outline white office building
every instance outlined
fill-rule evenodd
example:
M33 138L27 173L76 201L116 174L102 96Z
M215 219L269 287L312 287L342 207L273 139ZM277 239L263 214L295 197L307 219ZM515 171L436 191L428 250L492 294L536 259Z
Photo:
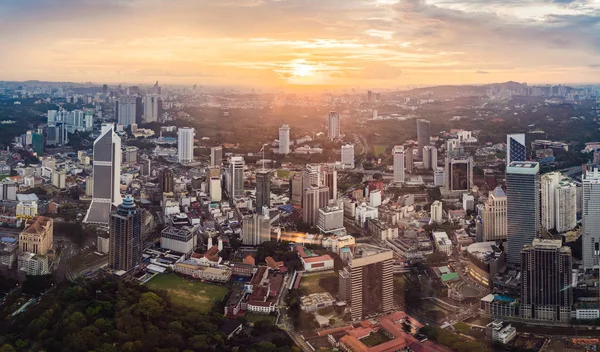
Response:
M381 190L377 189L374 190L369 192L369 205L376 207L380 206L382 202L382 195Z
M405 183L405 152L403 146L395 146L392 151L393 155L393 181L396 183Z
M437 154L437 148L433 146L427 146L423 147L423 165L425 169L432 170L436 170L437 168L438 161Z
M143 102L143 110L144 120L147 122L154 122L158 121L159 116L160 112L161 98L157 95L154 94L150 95L145 95Z
M182 229L178 229L173 227L167 227L162 230L160 239L161 247L162 248L171 250L186 254L191 253L197 244L196 239L197 237L193 235L190 231Z
M178 161L181 163L191 163L194 159L194 128L178 128Z
M442 202L441 202L437 200L431 204L430 214L431 212L430 221L432 223L441 223L443 220L443 209Z
M343 230L344 229L343 220L343 209L336 206L328 206L318 210L318 221L317 226L322 232L326 233L330 233Z
M340 118L339 113L333 111L329 113L328 122L328 137L333 140L334 139L339 138L341 134L340 125Z
M233 156L230 158L229 173L228 192L230 199L243 196L244 192L244 167L245 163L243 157L239 156Z
M283 124L279 129L279 154L289 154L290 152L290 128L288 124Z
M555 210L556 224L556 231L560 233L568 231L576 227L577 223L577 187L575 183L569 180L563 179L556 188L555 195L556 206Z
M442 252L449 256L453 255L452 254L452 243L448 236L446 232L442 231L436 231L432 233L434 240L434 244L437 251Z
M595 269L600 268L600 171L597 167L592 170L588 170L583 176L583 206L582 210L583 230L583 243L582 245L584 269Z
M341 148L341 162L345 168L354 168L355 164L354 156L355 158L354 149L354 145L352 144L346 144L348 145L343 145Z
M562 177L561 172L551 172L541 176L541 225L542 225L541 229L545 232L555 228L556 220L555 216L557 203L556 204L555 197L556 189Z
M117 119L117 124L125 126L129 126L136 123L136 116L137 108L136 110L137 102L137 96L121 96L115 104Z
M222 146L214 146L216 147L211 147L211 162L210 166L213 167L217 166L220 167L222 166L222 162L223 152Z
M214 177L210 177L209 190L210 197L212 202L219 202L222 200L222 196L221 181L220 177L212 176Z

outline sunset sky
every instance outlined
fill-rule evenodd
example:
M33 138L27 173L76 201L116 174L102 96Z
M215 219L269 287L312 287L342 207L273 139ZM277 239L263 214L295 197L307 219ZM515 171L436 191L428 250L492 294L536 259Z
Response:
M300 85L390 88L411 85L482 83L512 80L531 83L600 83L600 0L223 0L2 0L0 7L0 80L41 80L110 83L151 83L158 80L165 84L237 85L275 87Z

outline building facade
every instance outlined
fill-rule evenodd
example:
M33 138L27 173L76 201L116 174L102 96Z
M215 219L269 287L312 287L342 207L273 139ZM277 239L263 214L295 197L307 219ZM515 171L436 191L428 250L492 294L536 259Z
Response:
M489 193L488 199L483 207L482 222L483 220L483 241L490 241L503 240L507 238L507 197L502 188L499 186Z
M405 151L403 146L394 146L392 151L393 157L393 181L396 183L405 183Z
M188 163L194 161L194 128L178 128L178 161L181 163Z
M303 221L312 226L316 226L318 222L318 218L319 210L327 205L329 200L329 188L323 186L321 187L313 185L314 186L309 187L304 190L303 199L302 211L303 217Z
M526 161L526 155L525 134L507 134L507 144L506 165L510 165L514 161Z
M279 128L279 148L278 150L279 154L289 154L290 152L290 129L289 125L285 124Z
M53 220L54 219L42 216L38 216L25 221L25 227L19 236L19 245L22 252L27 252L39 255L47 255L48 250L52 248L53 238Z
M429 145L430 143L431 130L430 121L423 119L417 119L417 129L418 151L418 158L422 160L424 147Z
M260 170L256 172L256 208L258 213L262 214L263 210L263 207L270 208L270 201L271 181L271 177L272 173L268 170Z
M142 262L142 214L137 207L131 198L127 196L114 212L110 213L109 236L110 249L109 252L109 267L114 270L118 270L129 271Z
M341 133L340 126L340 118L339 113L333 111L329 113L328 122L328 137L332 140L340 137Z
M600 170L597 168L585 172L583 176L583 203L582 212L583 234L582 233L583 240L582 248L583 254L583 263L585 269L595 269L600 268Z
M211 147L211 151L210 166L213 167L218 166L219 168L222 164L222 160L223 152L222 146L217 146L215 147Z

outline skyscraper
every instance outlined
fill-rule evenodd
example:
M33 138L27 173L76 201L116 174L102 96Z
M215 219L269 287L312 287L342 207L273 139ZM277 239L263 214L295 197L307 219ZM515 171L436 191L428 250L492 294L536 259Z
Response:
M425 169L432 170L436 170L437 168L437 148L434 146L429 146L429 145L424 147L423 152L423 165Z
M339 283L340 297L345 300L351 309L351 317L353 321L357 321L373 314L382 313L388 313L394 309L393 298L393 265L394 259L392 251L387 249L365 244L356 244L353 255L348 264L348 266L339 272Z
M218 167L222 166L222 157L223 153L222 146L214 146L216 147L211 147L211 153L210 166L218 166Z
M345 167L354 168L354 161L355 163L354 156L355 158L354 151L354 145L352 144L346 144L348 145L343 145L341 148L341 162L344 166Z
M575 183L567 179L562 179L556 189L555 197L556 231L560 233L568 231L576 227L577 223L577 187Z
M545 233L551 229L555 229L556 223L556 205L557 205L555 197L556 190L562 177L561 172L550 172L552 173L547 173L541 176L541 231Z
M174 192L174 177L173 170L168 168L164 168L161 174L160 183L160 184L162 192L166 193L170 193Z
M144 111L143 115L146 122L156 122L160 116L162 105L162 101L158 95L153 94L151 95L145 95L143 102L143 111Z
M329 197L329 191L328 187L321 187L314 185L304 189L303 202L302 208L303 212L303 221L312 226L316 226L318 219L318 210L328 205Z
M321 178L321 166L318 164L306 164L304 169L302 178L303 182L303 189L307 188L314 185L318 186L322 185Z
M271 179L271 171L267 170L260 170L256 172L256 208L258 213L262 215L263 207L270 208L270 201Z
M414 158L413 149L411 148L407 148L405 151L405 170L409 172L412 172L414 168Z
M405 152L403 146L394 146L392 151L393 157L393 181L396 183L405 183L405 164L404 166L405 158Z
M302 207L303 187L303 176L302 172L296 172L292 175L290 175L290 202L293 206Z
M116 206L122 203L122 198L120 192L120 182L121 160L122 156L121 149L121 138L114 132L112 124L102 125L102 131L99 137L94 141L93 150L93 174L94 180L92 201L83 222L103 224L108 225L112 206Z
M120 270L129 271L141 263L142 257L142 213L137 208L131 197L127 196L114 212L110 213L109 234L109 267L114 270Z
M243 196L244 192L244 161L243 157L239 156L231 156L229 163L229 172L228 193L231 201L234 198Z
M339 113L333 111L329 113L328 122L328 135L329 139L335 139L339 137L340 137L341 133L340 126L340 118Z
M445 174L447 178L445 185L448 190L453 191L466 191L470 190L473 184L473 157L463 158L454 158L446 157Z
M539 164L536 162L525 162L517 161L511 163L506 169L507 220L507 235L508 241L506 257L509 264L520 265L520 251L526 244L530 244L539 233L540 229L540 193Z
M118 124L125 126L129 126L132 124L136 123L137 101L138 101L136 96L121 96L115 103L115 118Z
M320 186L324 186L329 188L329 200L333 200L337 199L337 171L334 167L324 166L320 168L321 173L320 178Z
M211 176L210 179L209 188L209 192L211 199L212 202L220 202L222 198L221 180L220 177L215 176Z
M418 150L418 158L423 159L423 147L430 145L430 140L431 132L430 121L423 119L417 119L417 128Z
M283 124L279 129L279 154L289 154L290 152L290 129L289 125L285 124Z
M193 162L194 158L194 128L178 128L178 161L181 163L188 163Z
M584 269L595 269L600 268L600 170L597 168L585 172L583 176L583 196L582 219L583 227L582 242L583 261Z
M507 239L507 197L502 188L499 186L489 193L488 199L484 205L482 217L483 221L483 241L493 241Z
M521 251L521 298L520 313L522 318L550 321L569 321L573 301L572 274L572 257L570 248L562 246L562 240L545 240L536 238L529 244L525 245Z
M526 155L525 134L507 134L507 143L506 166L510 165L511 162L516 161L527 161Z

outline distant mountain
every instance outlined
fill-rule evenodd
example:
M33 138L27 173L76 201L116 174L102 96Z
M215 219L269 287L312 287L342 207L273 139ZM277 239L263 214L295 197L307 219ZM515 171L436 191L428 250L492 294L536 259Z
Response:
M445 85L416 88L408 91L400 92L394 92L397 93L411 95L415 94L416 95L431 93L436 96L457 96L480 95L485 95L487 90L491 88L518 89L526 87L526 85L524 84L512 81L501 83L496 83L481 85Z

